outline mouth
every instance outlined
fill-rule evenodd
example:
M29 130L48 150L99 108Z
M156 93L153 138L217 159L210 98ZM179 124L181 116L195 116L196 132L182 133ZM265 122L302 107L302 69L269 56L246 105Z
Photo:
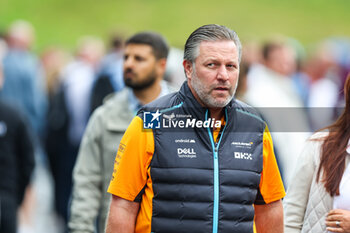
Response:
M212 90L219 91L229 91L229 88L227 87L217 87Z
M134 75L135 74L131 71L128 71L124 72L124 77L128 78L132 78Z

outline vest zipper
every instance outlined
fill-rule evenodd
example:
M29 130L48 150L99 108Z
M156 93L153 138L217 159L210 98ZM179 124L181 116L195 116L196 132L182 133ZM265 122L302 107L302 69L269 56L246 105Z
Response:
M226 123L222 132L219 139L218 143L214 143L213 136L211 131L209 127L207 129L211 144L212 145L214 165L214 198L213 217L213 233L217 233L218 231L218 223L219 203L219 170L218 153L218 149L224 132L227 124L228 119L227 116L227 111L225 107L225 117ZM205 116L205 120L209 119L208 118L208 111L207 109Z

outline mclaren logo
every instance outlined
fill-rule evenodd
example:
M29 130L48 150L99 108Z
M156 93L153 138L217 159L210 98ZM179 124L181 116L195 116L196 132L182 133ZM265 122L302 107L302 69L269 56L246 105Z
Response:
M249 143L245 142L236 142L234 141L230 144L236 147L237 148L244 148L251 149L254 143L252 142L247 142Z
M251 153L235 152L234 153L234 157L237 159L239 159L252 160L252 155Z

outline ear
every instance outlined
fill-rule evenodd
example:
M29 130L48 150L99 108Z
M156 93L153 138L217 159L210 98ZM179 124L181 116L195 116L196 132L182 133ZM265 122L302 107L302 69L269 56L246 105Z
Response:
M157 66L156 64L158 74L161 76L163 76L165 72L166 68L167 60L166 58L162 58L158 60L157 61Z
M193 66L192 62L191 62L188 60L184 60L183 63L184 70L187 78L190 79L191 79L193 70Z

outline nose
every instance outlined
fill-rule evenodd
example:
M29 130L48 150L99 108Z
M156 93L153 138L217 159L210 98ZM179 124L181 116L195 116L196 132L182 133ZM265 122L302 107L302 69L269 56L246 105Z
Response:
M227 81L229 79L228 70L227 72L227 67L224 65L222 65L218 68L217 73L217 78L218 80Z
M132 63L132 59L130 56L124 59L124 66L125 70L127 68L132 68L133 62Z

